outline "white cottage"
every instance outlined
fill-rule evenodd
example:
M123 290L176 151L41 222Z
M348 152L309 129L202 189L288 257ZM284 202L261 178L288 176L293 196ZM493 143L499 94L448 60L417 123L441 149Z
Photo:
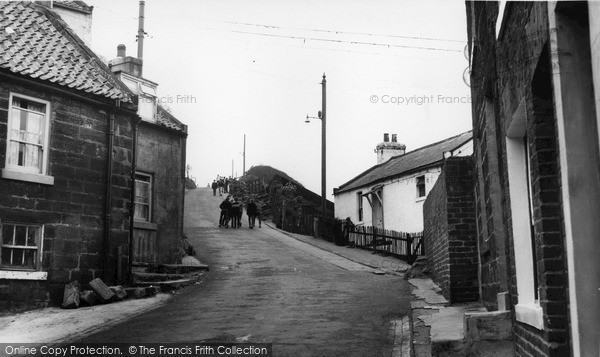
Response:
M405 153L405 145L398 143L394 133L390 142L388 134L384 134L384 141L376 146L376 150L378 158L377 164L334 190L335 208L335 217L342 219L349 217L357 225L371 226L405 232L419 232L423 230L423 204L429 192L434 185L440 173L444 158L451 156L467 156L473 154L472 143L472 131L469 131L409 152Z

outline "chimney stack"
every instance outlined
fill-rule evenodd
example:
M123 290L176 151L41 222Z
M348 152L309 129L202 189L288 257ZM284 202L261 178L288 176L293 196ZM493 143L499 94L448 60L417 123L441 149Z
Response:
M129 56L126 56L126 46L120 43L117 47L117 57L109 61L108 65L112 72L115 73L124 72L133 75L137 77L142 77L142 71L143 61L137 58Z
M384 137L382 142L377 145L375 150L377 154L377 164L383 163L387 161L391 158L397 156L405 154L406 146L403 144L397 142L397 134L392 134L391 141L390 143L389 138L389 133L384 133Z
M117 47L117 57L126 57L126 46L123 44L119 44Z

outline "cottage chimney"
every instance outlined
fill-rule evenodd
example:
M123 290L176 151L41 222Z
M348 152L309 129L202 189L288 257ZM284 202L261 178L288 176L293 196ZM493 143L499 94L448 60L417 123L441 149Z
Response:
M123 44L119 44L117 47L117 57L110 61L109 61L108 65L112 72L116 74L122 72L127 73L133 75L137 77L142 77L142 72L143 60L130 56L126 56L126 46Z
M92 23L93 6L89 6L82 1L36 1L36 3L51 9L62 18L62 19L76 34L80 38L84 41L86 45L91 47Z
M117 57L126 57L126 46L123 44L119 44L117 47Z
M383 163L387 161L393 157L405 154L406 146L403 144L397 142L397 134L392 134L392 141L390 142L388 133L384 133L384 141L378 144L375 150L377 154L377 164Z

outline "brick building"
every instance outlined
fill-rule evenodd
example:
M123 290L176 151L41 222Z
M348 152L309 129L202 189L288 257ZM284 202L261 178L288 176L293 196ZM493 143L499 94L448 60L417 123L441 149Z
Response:
M64 284L76 279L85 283L99 276L111 284L119 279L120 253L126 254L129 238L133 126L139 119L137 115L137 99L127 87L123 85L56 13L44 6L31 2L0 2L0 247L0 300L2 308L18 308L26 306L45 306L48 302L61 300Z
M424 231L423 235L425 250L428 260L429 270L434 280L441 287L443 295L453 304L479 300L478 264L474 199L473 170L473 157L469 155L464 157L449 157L444 160L439 177L430 192L423 206L424 224Z
M599 355L600 326L598 292L600 285L600 266L596 263L600 252L600 186L599 120L600 92L596 90L600 85L600 3L590 2L466 2L469 41L476 178L475 187L477 230L481 268L480 280L483 302L490 311L504 307L504 300L495 298L509 295L506 308L511 311L516 356L595 356Z

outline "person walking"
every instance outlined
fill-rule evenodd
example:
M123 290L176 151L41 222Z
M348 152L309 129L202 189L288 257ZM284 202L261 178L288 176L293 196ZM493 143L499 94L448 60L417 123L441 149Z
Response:
M257 208L256 204L253 199L250 199L249 203L247 204L246 211L248 216L248 220L249 228L253 229L255 225L256 216L257 212Z
M228 228L228 222L230 217L229 212L231 209L231 205L230 198L228 195L225 200L219 206L221 210L219 221L219 228L223 227Z
M234 228L239 228L240 224L239 219L239 214L240 204L239 199L235 198L231 204L231 208L229 212L231 220L231 227Z
M259 227L260 229L261 227L261 210L262 208L260 202L256 203L256 218L258 219Z
M216 191L218 187L218 185L216 181L217 180L213 180L211 187L213 191L213 196L216 196Z

